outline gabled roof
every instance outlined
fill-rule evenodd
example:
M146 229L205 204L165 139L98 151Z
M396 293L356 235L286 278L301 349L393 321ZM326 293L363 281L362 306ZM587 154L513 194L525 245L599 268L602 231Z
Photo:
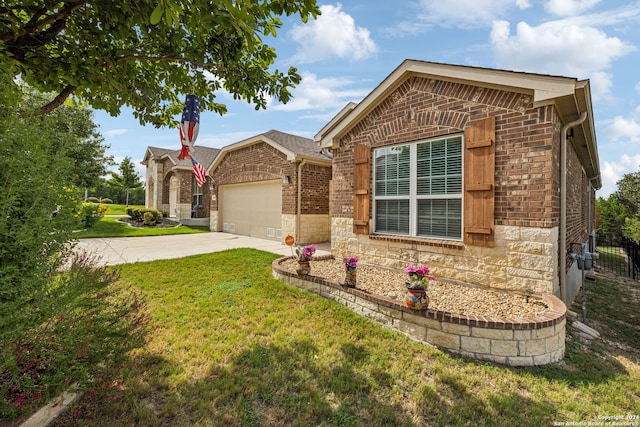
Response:
M564 124L578 119L583 112L587 112L587 120L574 128L574 145L589 178L596 181L596 188L601 180L589 81L566 77L468 66L454 65L406 59L368 95L358 105L349 104L315 135L314 141L322 147L331 148L345 134L365 117L395 90L410 77L417 76L477 86L533 95L534 106L555 105Z
M142 164L147 166L150 159L158 160L168 158L172 163L174 168L182 169L184 168L191 169L193 166L190 159L185 159L179 160L178 157L181 151L164 148L153 147L149 146L141 163ZM209 168L221 150L217 148L213 148L204 146L199 146L195 145L192 151L192 154L195 159L207 169Z
M219 154L211 165L207 170L214 170L217 166L228 153L259 143L266 143L286 155L287 160L294 162L305 160L310 163L331 166L331 156L311 139L298 136L274 130L270 130L266 132L226 146L222 148Z

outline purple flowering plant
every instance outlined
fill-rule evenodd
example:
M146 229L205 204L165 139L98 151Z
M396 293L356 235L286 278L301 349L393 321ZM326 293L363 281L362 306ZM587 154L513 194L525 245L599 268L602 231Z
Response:
M343 262L345 265L347 269L355 269L357 266L358 258L357 256L355 257L347 257L343 258Z
M298 261L310 261L313 255L316 251L316 246L312 244L313 245L309 245L302 247L304 248L298 247L296 249L297 257Z
M408 265L404 271L409 275L409 280L406 284L408 289L427 289L428 282L432 280L437 280L434 276L429 275L430 271L428 266L417 267L414 265Z

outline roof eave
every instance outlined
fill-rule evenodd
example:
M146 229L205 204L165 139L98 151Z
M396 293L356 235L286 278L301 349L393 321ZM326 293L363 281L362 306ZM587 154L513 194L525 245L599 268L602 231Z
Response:
M602 181L600 169L594 118L591 97L589 80L581 80L576 83L575 91L573 95L565 98L560 98L556 100L556 105L561 116L563 123L568 123L578 118L583 112L587 112L587 119L582 123L574 128L574 135L571 139L572 144L582 164L586 174L595 189L600 189L602 186Z
M293 162L297 162L306 161L307 164L312 164L322 166L332 166L332 159L327 158L325 159L313 156L304 155L300 154L297 154Z

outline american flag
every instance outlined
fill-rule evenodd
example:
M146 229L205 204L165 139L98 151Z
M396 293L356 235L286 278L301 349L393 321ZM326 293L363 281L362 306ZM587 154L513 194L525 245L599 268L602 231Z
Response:
M194 144L199 132L200 112L200 102L198 97L194 95L188 95L186 98L182 116L179 128L180 140L182 145L182 149L178 159L183 159L189 156L189 150Z
M205 168L192 156L190 156L193 166L196 182L199 187L203 187L206 181L206 175L207 173Z

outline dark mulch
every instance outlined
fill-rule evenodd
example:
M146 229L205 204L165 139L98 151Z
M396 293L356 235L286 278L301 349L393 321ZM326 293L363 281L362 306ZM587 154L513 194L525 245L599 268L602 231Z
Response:
M161 222L157 222L153 225L148 225L141 221L136 221L130 218L121 218L117 221L126 223L134 227L143 228L147 227L166 228L173 228L179 226L178 222L171 220L167 218L163 218Z

